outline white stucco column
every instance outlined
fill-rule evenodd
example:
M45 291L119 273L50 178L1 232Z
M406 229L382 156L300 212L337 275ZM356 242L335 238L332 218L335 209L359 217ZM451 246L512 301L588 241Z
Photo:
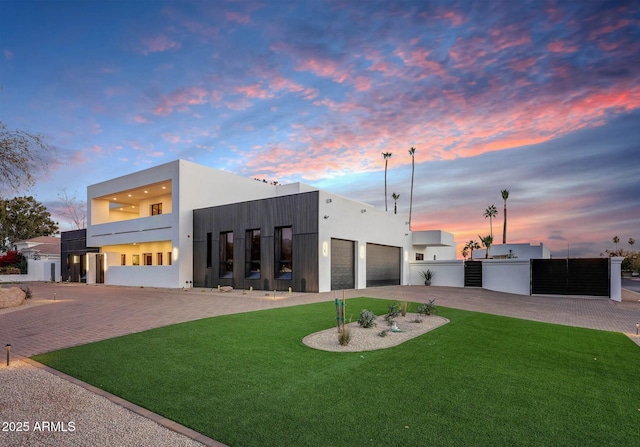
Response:
M621 283L621 264L624 258L622 257L611 257L610 260L610 298L615 301L622 302Z

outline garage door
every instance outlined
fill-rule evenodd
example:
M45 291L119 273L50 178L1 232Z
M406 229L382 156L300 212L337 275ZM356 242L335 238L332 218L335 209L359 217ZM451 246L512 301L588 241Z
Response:
M354 262L355 252L355 245L354 241L335 239L331 239L331 290L353 289L355 286L355 266Z
M366 286L371 287L391 285L400 285L400 274L401 248L389 246L373 244L368 243L366 259L367 266L366 273Z

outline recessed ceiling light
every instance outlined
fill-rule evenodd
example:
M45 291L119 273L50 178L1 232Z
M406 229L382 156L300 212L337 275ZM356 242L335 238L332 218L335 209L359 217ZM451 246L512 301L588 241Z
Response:
M128 197L132 197L132 195L130 194L128 194Z
M132 206L132 208L135 208L135 206Z
M163 191L165 188L166 190L166 186L162 186Z
M115 197L112 199L115 201L118 199Z
M143 192L146 194L149 192L146 190Z

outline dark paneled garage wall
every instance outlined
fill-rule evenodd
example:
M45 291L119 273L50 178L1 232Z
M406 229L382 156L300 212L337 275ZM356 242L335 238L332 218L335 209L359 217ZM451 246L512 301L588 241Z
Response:
M194 287L213 287L229 285L239 289L248 289L252 286L255 290L287 290L290 286L294 292L319 292L318 269L318 191L304 193L194 210L194 267ZM275 279L275 267L274 238L275 228L292 226L292 242L293 252L291 281ZM259 279L249 279L245 277L245 242L246 230L261 229L261 274ZM220 232L234 231L234 269L232 278L219 278ZM207 268L207 233L211 233L211 252L213 257L210 268Z

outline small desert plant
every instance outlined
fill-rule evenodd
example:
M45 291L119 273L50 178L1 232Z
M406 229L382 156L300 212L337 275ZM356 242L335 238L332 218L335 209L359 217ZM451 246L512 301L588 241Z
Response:
M389 331L389 329L386 329L382 330L382 331L378 333L378 336L382 337L386 337L388 335Z
M388 313L384 317L388 324L391 325L394 323L394 319L400 314L400 310L398 305L396 303L388 305Z
M361 312L359 317L357 321L361 327L366 328L368 328L376 326L375 320L376 318L375 314L369 310L363 309Z
M343 326L341 330L339 331L338 336L338 341L341 346L346 346L350 343L352 335L351 333L351 329L347 326Z
M437 308L435 304L435 299L434 299L428 302L423 304L416 309L417 313L421 315L426 315L437 314Z
M399 303L399 307L400 313L403 317L406 316L407 312L408 312L410 307L410 303L406 301L403 301Z
M424 279L425 283L426 284L430 284L431 281L434 275L434 272L428 269L426 270L424 270L419 273L422 278Z
M25 299L31 299L32 297L32 293L31 289L27 286L26 288L22 288L25 294Z

